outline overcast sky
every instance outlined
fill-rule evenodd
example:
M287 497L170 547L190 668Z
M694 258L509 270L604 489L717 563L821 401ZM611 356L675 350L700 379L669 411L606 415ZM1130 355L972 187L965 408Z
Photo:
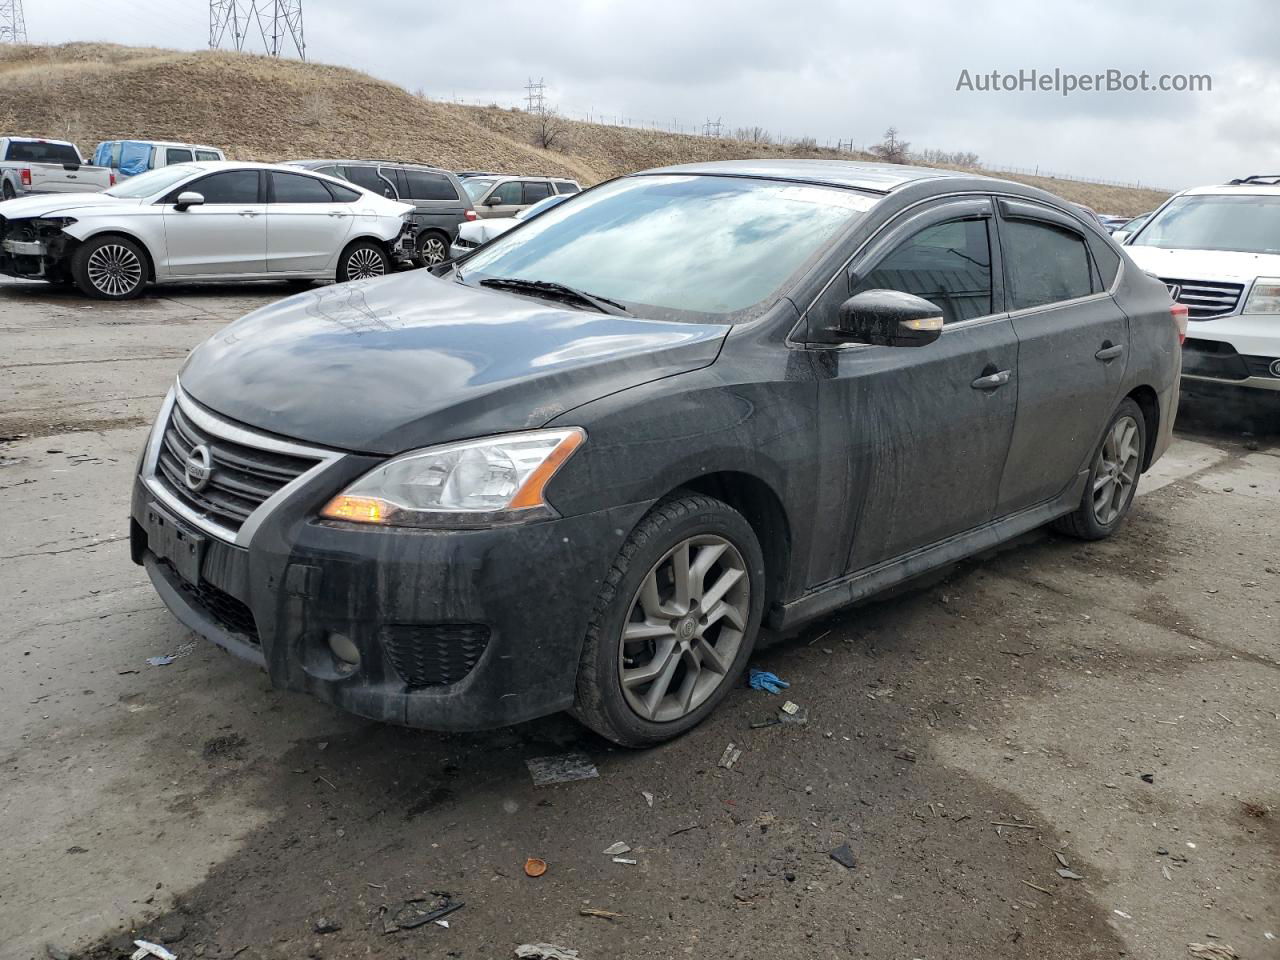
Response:
M542 2L410 3L400 0L303 0L308 59L355 67L429 95L517 104L529 77L545 78L547 101L573 117L588 113L700 129L704 120L720 118L725 128L760 126L784 135L872 144L891 123L914 146L973 151L986 163L1177 187L1259 172L1280 172L1280 21L1274 0L1079 0L1050 4L1008 0L914 0L904 3L803 0L787 3L746 0L546 0ZM208 0L27 0L27 27L32 42L99 40L195 49L208 45ZM1056 69L1076 73L1210 74L1211 92L1133 92L958 92L960 75Z

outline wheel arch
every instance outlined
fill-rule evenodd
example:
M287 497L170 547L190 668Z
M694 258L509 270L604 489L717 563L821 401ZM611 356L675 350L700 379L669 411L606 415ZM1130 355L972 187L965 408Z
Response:
M1161 414L1158 394L1151 386L1143 384L1133 389L1126 395L1126 399L1131 399L1140 407L1145 424L1145 441L1143 455L1142 471L1144 472L1150 467L1158 436Z
M67 250L67 262L76 249L88 243L102 238L113 237L127 240L135 244L142 250L146 265L147 274L146 281L151 282L156 282L156 260L154 254L146 242L138 236L123 229L112 227L105 227L81 237L73 237L77 242Z
M772 486L756 475L738 470L722 470L699 475L680 484L665 495L669 496L685 490L700 493L722 501L743 515L759 540L766 566L765 603L766 616L771 605L784 597L790 577L792 542L791 524L782 500Z

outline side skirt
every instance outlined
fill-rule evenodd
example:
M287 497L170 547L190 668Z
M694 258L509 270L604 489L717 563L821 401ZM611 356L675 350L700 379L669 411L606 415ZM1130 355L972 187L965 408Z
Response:
M986 550L1037 528L1075 509L1080 503L1088 475L1086 470L1059 497L858 572L824 585L792 601L775 605L766 615L766 625L779 632L790 631L808 621L825 615L896 585Z

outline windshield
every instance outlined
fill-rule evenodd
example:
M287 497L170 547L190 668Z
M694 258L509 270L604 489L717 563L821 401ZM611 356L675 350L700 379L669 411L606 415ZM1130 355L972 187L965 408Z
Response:
M1175 249L1226 251L1266 254L1280 253L1280 196L1247 195L1191 195L1175 198L1152 217L1136 236L1129 241L1130 245Z
M489 179L472 177L462 180L462 184L469 197L473 202L479 199L496 181L492 179Z
M693 313L722 320L772 302L785 282L835 235L858 219L876 201L848 190L747 178L708 176L647 175L620 179L577 196L573 203L553 208L518 229L500 237L462 264L466 283L492 278L536 280L562 284L625 304L640 315Z
M72 144L34 141L11 141L8 148L7 159L11 161L72 165L80 164L81 160L76 148Z
M108 195L119 198L145 198L161 192L194 174L202 172L207 168L192 164L178 164L143 173L128 179L104 192Z

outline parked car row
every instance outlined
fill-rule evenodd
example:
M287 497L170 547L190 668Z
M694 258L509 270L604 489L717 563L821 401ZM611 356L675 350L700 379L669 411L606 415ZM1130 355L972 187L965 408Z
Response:
M221 148L171 141L115 140L99 143L90 166L73 143L31 138L0 138L0 193L5 201L31 200L24 205L0 204L0 274L76 284L88 295L117 299L135 296L148 284L205 279L339 279L386 273L397 261L428 267L448 259L461 225L482 218L507 219L542 199L580 192L576 181L465 171L470 187L451 171L419 164L333 159L297 160L281 166L227 163Z

